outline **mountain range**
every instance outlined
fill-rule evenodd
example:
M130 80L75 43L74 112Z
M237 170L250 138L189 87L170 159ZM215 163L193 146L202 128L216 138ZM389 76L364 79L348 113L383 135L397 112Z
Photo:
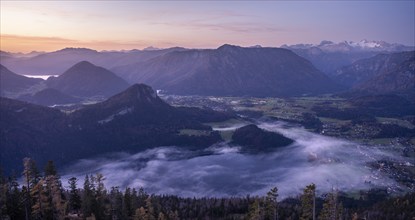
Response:
M408 52L403 52L388 54L380 54L370 58L359 60L348 66L338 69L334 77L337 82L348 87L351 87L354 92L373 94L388 93L397 93L414 94L415 84L415 51L410 51Z
M406 46L401 44L389 43L382 41L373 41L363 40L359 42L345 41L337 43L325 40L318 44L307 44L285 45L280 46L283 48L289 49L301 56L309 60L320 70L330 76L335 74L335 71L341 67L349 65L358 60L372 57L380 53L393 53L405 51L410 51L415 49L413 46Z
M282 46L290 49L254 47L241 47L226 44L216 49L187 49L178 47L165 49L150 48L143 50L119 51L99 51L83 48L67 48L49 53L40 53L34 52L29 55L2 52L2 63L9 63L13 68L34 73L47 73L58 71L59 77L51 77L46 81L25 78L12 72L3 65L2 70L2 95L36 103L53 103L53 97L73 97L83 99L107 98L135 83L145 83L168 94L193 95L279 97L309 95L317 95L327 93L335 93L349 88L367 93L378 93L411 92L411 58L405 63L400 61L399 51L404 51L413 48L397 44L390 44L379 41L344 42L338 43L324 41L317 45L306 44L287 46ZM53 88L37 95L48 97L52 102L36 101L35 94L47 88ZM360 85L365 81L367 85Z
M86 99L98 99L107 98L127 88L129 84L119 77L110 71L104 68L96 66L86 61L83 61L76 64L57 77L50 77L46 80L35 78L31 78L20 75L13 72L1 65L1 96L17 99L43 105L66 104L79 102Z
M318 94L336 91L337 87L329 78L319 71L307 60L286 49L272 48L246 48L230 45L224 45L216 49L188 50L171 52L144 62L118 67L110 69L131 83L140 82L148 84L159 90L163 90L169 94L192 95L242 96L291 96L307 94Z
M59 75L74 65L82 61L87 61L108 69L117 66L124 65L144 61L169 52L185 50L184 48L176 47L171 48L156 50L141 50L119 51L98 51L86 48L65 48L57 51L45 53L40 53L34 56L19 56L15 54L4 52L2 50L2 57L0 63L21 74L30 75Z

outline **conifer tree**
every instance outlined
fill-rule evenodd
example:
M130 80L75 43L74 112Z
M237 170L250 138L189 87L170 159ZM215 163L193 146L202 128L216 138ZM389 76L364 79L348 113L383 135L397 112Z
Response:
M267 194L265 200L265 219L269 220L273 220L278 219L277 216L277 205L278 189L277 187L273 187Z
M32 207L32 205L34 201L32 201L33 199L31 195L32 188L37 185L40 180L40 175L35 163L31 158L24 158L23 161L24 168L23 175L25 186L24 192L25 196L24 200L25 202L25 218L26 220L31 219Z
M68 180L69 186L69 210L75 212L75 213L79 213L81 206L81 200L78 189L77 188L77 179L76 177L72 177Z
M164 212L159 212L159 214L157 220L166 220L166 218L164 214L162 213Z
M147 215L147 219L150 220L156 220L154 208L152 203L152 199L150 195L146 200L146 205Z
M37 184L32 187L30 193L31 197L33 200L32 210L31 214L33 219L53 219L53 216L52 205L50 202L49 196L50 196L48 191L46 188L46 183L44 179L40 179Z
M127 217L131 217L133 213L133 208L131 203L132 201L131 189L128 187L127 187L124 194L123 205L123 212Z
M111 216L113 220L126 219L131 219L124 213L123 206L123 195L121 191L120 192L119 187L111 187L110 194L109 193L111 208Z
M56 167L55 169L54 162L50 160L47 163L46 167L45 165L45 176L56 176L57 174Z
M25 218L24 213L25 213L23 203L24 199L23 196L22 191L20 191L19 183L17 182L16 178L13 174L5 184L5 187L9 187L8 188L4 197L6 200L6 212L10 219L23 219Z
M63 190L61 181L53 161L49 160L46 166L45 167L45 172L44 180L45 184L44 189L44 190L48 191L46 193L48 196L48 203L51 204L51 207L54 219L62 219L65 214L66 210L65 200L63 194Z
M132 189L131 198L131 203L132 213L133 215L135 210L137 207L141 207L139 205L138 193L135 188Z
M90 179L88 175L86 175L84 182L83 192L82 205L82 209L83 215L84 217L88 217L91 216L94 197L93 191L91 187Z
M304 189L303 194L301 197L302 212L301 213L301 220L308 220L312 219L315 220L315 191L316 189L315 184L310 184Z
M338 202L338 194L337 190L332 190L332 192L328 193L326 197L325 201L323 205L323 208L319 216L319 220L337 220L342 219L343 211L343 209L342 204Z
M9 184L3 176L2 173L1 166L0 169L0 219L5 219L8 217L7 208L7 197L10 193L9 191L10 189Z
M139 207L141 208L136 209L134 217L134 220L148 220L147 212L146 211L144 207Z
M258 220L262 219L261 216L261 209L259 199L255 199L253 203L249 206L248 219L251 220Z
M99 172L96 176L92 178L94 181L95 185L94 202L92 208L93 209L92 211L95 215L97 219L104 219L105 211L105 206L106 190L104 184L105 177L101 174Z
M136 207L144 207L146 204L145 200L146 202L146 200L149 196L144 190L142 187L140 187L138 193L138 206Z
M61 183L59 176L55 175L50 175L45 177L46 187L49 197L49 202L51 203L53 214L53 218L56 219L62 219L65 214L66 210L66 203L62 195L63 195Z

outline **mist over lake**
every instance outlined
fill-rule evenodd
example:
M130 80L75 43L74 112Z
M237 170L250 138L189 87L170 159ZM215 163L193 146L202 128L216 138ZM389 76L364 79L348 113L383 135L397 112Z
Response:
M277 132L295 140L291 146L276 149L272 152L268 153L249 154L241 153L239 146L232 146L226 143L217 144L204 150L196 151L185 150L174 146L161 147L134 154L120 152L99 157L80 160L63 170L63 179L64 185L69 177L75 176L82 180L86 174L102 173L106 178L105 183L107 187L118 186L122 188L129 187L142 187L150 193L171 194L189 197L220 196L264 195L271 187L277 186L281 197L296 196L307 184L316 183L319 195L330 191L334 188L346 191L354 191L376 187L386 188L392 193L407 191L406 187L391 179L388 174L372 167L371 163L381 160L387 160L401 163L406 166L414 166L413 159L400 156L399 150L385 150L376 146L368 146L309 132L305 129L280 122L262 122L257 125L266 130Z

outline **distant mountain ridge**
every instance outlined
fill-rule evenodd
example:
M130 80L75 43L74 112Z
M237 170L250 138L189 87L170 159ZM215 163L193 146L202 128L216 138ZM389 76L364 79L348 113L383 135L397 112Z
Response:
M402 65L406 66L409 73L411 72L411 62L413 64L415 57L414 58L415 51L410 51L408 52L404 52L388 54L380 54L376 56L370 58L359 60L348 66L341 68L336 71L334 76L337 81L343 85L351 87L355 87L364 83L372 78L380 75L389 73L398 70ZM394 74L390 74L397 78L398 73ZM377 83L373 82L372 84L374 85ZM409 77L407 80L411 81ZM413 72L413 67L412 68L412 74ZM410 76L411 74L407 75Z
M2 59L0 60L2 64L14 70L19 73L29 75L58 75L77 63L83 61L87 61L106 68L111 68L117 66L130 64L144 61L172 51L176 51L185 50L185 48L173 47L173 48L150 50L135 50L137 49L126 51L98 51L87 48L66 48L52 52L33 54L34 56L23 57L14 55L11 53L3 52L1 53Z
M320 70L330 76L335 75L335 71L343 66L347 66L361 59L364 59L372 57L380 53L393 53L397 52L410 51L415 49L415 46L406 46L401 44L389 43L382 41L373 41L363 40L359 42L347 41L336 43L329 41L322 41L319 45L311 44L283 45L281 47L291 50L300 56L309 60Z
M373 76L367 80L359 84L356 84L353 88L354 91L365 93L374 94L396 93L401 94L410 95L413 99L415 96L415 51L408 52L396 53L388 55L379 55L369 60L365 60L369 63L359 63L363 69L367 69L367 73L374 69L379 68ZM357 74L362 71L358 70Z
M400 44L394 43L390 43L383 41L372 41L364 39L358 42L350 41L344 41L336 43L332 41L324 40L319 43L321 44L303 44L287 45L285 44L281 46L282 48L295 49L304 49L317 48L325 52L341 52L362 51L366 51L389 52L395 52L415 50L415 46L408 46Z
M247 96L290 96L306 94L318 94L335 91L337 88L333 82L306 60L285 49L273 48L246 48L230 45L224 45L216 49L197 49L171 52L144 62L113 68L112 70L131 83L142 82L172 94L190 95Z

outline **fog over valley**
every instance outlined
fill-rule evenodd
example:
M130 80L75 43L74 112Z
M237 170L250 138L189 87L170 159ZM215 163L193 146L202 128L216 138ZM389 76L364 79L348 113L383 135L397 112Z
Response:
M276 121L259 123L259 127L280 133L295 140L292 145L276 149L269 153L247 154L240 152L240 147L227 144L223 142L199 151L192 151L173 146L157 148L134 154L118 153L80 160L63 170L63 180L75 176L82 180L86 174L102 173L106 178L105 182L107 186L132 187L142 187L151 193L180 195L186 197L198 197L213 196L218 197L231 196L264 195L272 186L277 186L281 197L296 196L306 184L316 183L319 195L330 191L334 188L344 191L352 191L380 187L386 187L391 193L404 192L410 189L390 178L390 174L369 165L374 162L385 159L413 167L414 159L400 156L400 149L385 149L378 146L369 146L335 138L324 136L307 131L303 128Z

